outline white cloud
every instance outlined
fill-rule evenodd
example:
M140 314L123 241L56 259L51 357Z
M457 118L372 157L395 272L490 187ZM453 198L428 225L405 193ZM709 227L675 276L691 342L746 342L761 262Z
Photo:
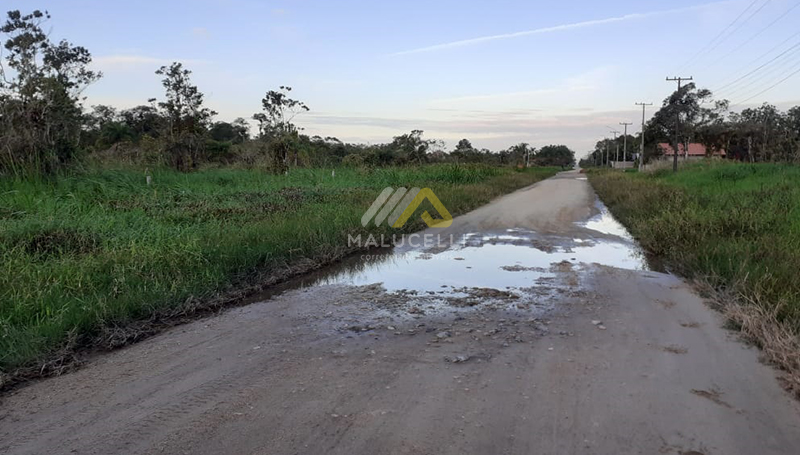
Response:
M725 1L710 3L675 9L641 13L634 13L621 16L580 22L547 27L511 33L486 36L444 43L420 48L397 52L390 55L398 56L443 50L473 45L487 42L510 39L534 35L571 30L626 21L646 18L670 14L686 12L731 3L730 0Z
M519 105L529 106L535 102L542 102L555 100L555 95L567 95L573 92L595 92L608 85L616 70L614 66L603 66L591 69L585 72L565 79L561 82L549 87L519 91L472 95L435 99L430 101L430 105L437 108L465 109L469 106L483 106L492 105L507 110L510 106Z

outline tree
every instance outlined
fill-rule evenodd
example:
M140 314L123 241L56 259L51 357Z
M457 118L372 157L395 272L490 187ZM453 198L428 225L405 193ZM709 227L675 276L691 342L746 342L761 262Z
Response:
M88 69L92 55L83 47L73 45L65 40L53 43L42 28L43 23L51 18L49 14L38 10L24 15L18 10L8 11L6 22L0 27L0 31L9 37L4 44L6 52L6 65L0 65L0 148L0 172L44 174L50 173L74 160L77 155L80 141L83 118L81 106L81 93L87 86L100 78L101 74Z
M236 117L231 124L236 137L232 142L235 144L242 143L250 139L250 125L245 119L241 117Z
M234 144L239 144L249 139L249 124L242 118L238 118L230 123L224 121L216 122L211 126L210 135L213 140L221 142L228 142Z
M165 130L163 136L166 142L166 149L171 163L175 168L184 172L196 167L205 149L205 138L209 124L215 112L203 106L203 94L192 84L190 79L191 71L184 69L182 64L177 61L168 66L163 66L155 73L165 77L162 81L166 94L166 100L157 104L163 111L166 118Z
M779 154L781 136L780 132L785 122L779 110L774 106L766 103L757 108L749 108L744 110L739 114L733 116L733 120L739 124L739 130L746 137L748 157L752 160L765 161L773 161Z
M481 161L481 152L474 148L470 141L467 139L461 139L458 143L455 148L450 154L452 158L454 158L457 163L468 163Z
M87 123L90 128L100 129L104 125L108 123L117 121L119 117L118 111L114 107L105 105L96 105L92 106L93 112L89 114Z
M463 159L468 156L477 152L468 139L464 138L459 141L451 154L458 158Z
M599 167L605 167L607 162L610 161L606 151L611 150L614 148L613 140L606 138L601 141L598 141L595 145L595 147L591 154L589 158L593 164Z
M134 133L136 142L140 140L145 136L149 136L153 138L158 138L162 132L166 130L167 121L165 117L159 112L157 106L141 105L123 111L118 115L122 120Z
M729 103L725 100L715 102L713 109L702 109L702 117L695 127L695 136L698 142L705 145L709 157L728 149L732 135L732 131L728 122L726 122L725 113L727 112Z
M512 146L509 150L513 162L520 163L525 167L529 167L532 159L536 152L536 149L531 147L528 143L519 143L519 144Z
M795 106L788 111L786 115L785 124L787 131L787 136L786 140L787 144L794 152L791 159L796 162L796 161L800 160L800 106Z
M573 166L575 162L574 152L564 145L547 145L549 146L542 147L536 155L535 162L541 166L559 166L563 168Z
M435 140L427 140L422 138L424 131L420 130L413 130L412 132L404 135L394 137L393 141L389 146L389 148L395 156L395 160L401 164L407 162L411 163L422 164L427 161L427 155L431 147L436 146L441 146L442 142Z
M276 174L285 172L288 168L290 154L294 154L293 160L296 167L298 163L298 154L299 140L297 127L292 123L295 117L301 113L309 111L309 107L303 102L290 98L288 95L292 88L288 86L280 86L278 91L269 90L262 100L262 112L254 114L252 118L259 123L259 138L269 142L269 149Z
M104 149L121 142L130 141L132 142L135 138L134 133L127 124L115 121L111 121L102 125L100 129L96 143L96 145L102 149Z
M292 123L295 117L301 113L311 110L306 104L300 101L292 99L288 95L292 88L288 86L280 86L278 91L269 90L262 100L262 108L263 112L254 114L253 119L259 122L259 131L261 135L276 137L286 134L292 134L297 132L296 126Z
M697 89L695 83L690 83L681 87L664 100L662 108L658 110L648 124L652 131L648 131L647 136L651 140L662 140L671 137L675 152L674 159L674 169L677 170L677 164L679 145L683 145L683 150L688 150L688 145L692 140L700 123L707 118L707 110L702 105L711 99L713 93L706 89Z

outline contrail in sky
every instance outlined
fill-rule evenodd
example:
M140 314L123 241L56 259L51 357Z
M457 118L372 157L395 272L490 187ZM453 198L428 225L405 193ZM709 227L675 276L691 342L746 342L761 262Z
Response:
M494 35L474 38L456 41L409 50L393 53L392 56L397 56L429 52L467 46L493 41L510 39L528 36L583 28L657 16L671 14L686 12L727 4L732 2L731 0L723 1L675 9L641 13L634 13L621 16L573 23L511 33Z

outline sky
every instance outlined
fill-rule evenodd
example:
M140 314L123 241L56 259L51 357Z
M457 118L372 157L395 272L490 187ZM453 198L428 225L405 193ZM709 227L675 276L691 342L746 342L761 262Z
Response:
M114 2L95 0L5 0L6 9L47 9L53 17L46 25L52 40L65 39L88 48L94 56L93 66L105 76L86 90L86 105L109 104L123 109L146 103L148 98L164 98L156 69L173 61L183 62L219 119L249 118L260 109L264 92L286 85L293 87L292 95L312 109L294 120L308 135L333 136L348 142L381 143L413 129L425 130L425 137L444 140L450 150L460 138L468 138L474 146L500 150L523 141L537 147L564 143L581 155L623 122L633 122L628 132L639 132L642 112L635 102L653 102L657 108L676 86L666 76L692 76L697 84L732 102L735 110L769 101L784 109L800 103L800 43L800 0L674 0L669 2L645 0L481 1L429 0L425 1L193 0Z

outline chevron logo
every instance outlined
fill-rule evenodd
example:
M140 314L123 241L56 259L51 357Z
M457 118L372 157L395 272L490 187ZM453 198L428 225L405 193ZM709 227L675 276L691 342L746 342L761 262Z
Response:
M366 227L373 219L376 226L380 226L385 220L390 227L399 228L404 225L423 201L427 198L443 219L433 219L426 210L421 217L430 228L446 228L452 224L453 218L438 198L430 188L413 188L409 190L403 187L396 189L387 186L380 194L362 217L362 226Z

